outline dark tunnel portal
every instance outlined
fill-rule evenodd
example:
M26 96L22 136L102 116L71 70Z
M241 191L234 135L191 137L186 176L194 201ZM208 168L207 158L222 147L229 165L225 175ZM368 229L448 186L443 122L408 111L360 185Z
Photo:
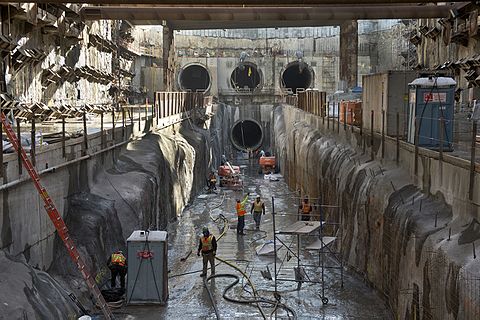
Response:
M291 89L295 94L297 91L297 89L306 89L310 87L312 82L312 73L307 64L296 61L287 66L282 75L282 84L285 89Z
M252 64L246 63L241 65L240 65L235 68L231 75L231 81L232 87L236 90L247 90L252 91L256 89L260 86L260 75L258 70L256 66Z
M180 76L180 86L182 90L187 91L200 92L204 92L208 90L210 86L210 76L207 69L203 66L194 64L195 65L190 65L186 67L181 71Z
M246 151L249 150L254 150L258 149L261 145L263 140L263 131L260 125L256 121L250 120L241 120L236 123L233 127L231 131L231 139L233 144L237 149Z

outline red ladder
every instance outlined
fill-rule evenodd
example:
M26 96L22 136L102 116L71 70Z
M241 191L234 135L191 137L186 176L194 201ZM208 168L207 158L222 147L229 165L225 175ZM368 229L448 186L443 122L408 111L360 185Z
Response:
M102 295L94 279L90 274L73 241L68 234L68 229L44 186L41 184L39 176L28 157L6 117L3 111L0 116L8 138L21 159L24 166L31 178L39 194L45 203L44 206L60 237L63 241L70 255L86 282L97 302L99 304L106 319L115 319L115 318Z

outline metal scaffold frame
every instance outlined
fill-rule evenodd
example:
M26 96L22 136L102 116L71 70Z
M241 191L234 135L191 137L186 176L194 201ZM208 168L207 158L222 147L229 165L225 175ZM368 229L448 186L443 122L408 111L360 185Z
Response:
M321 298L323 304L328 304L328 299L325 294L326 289L325 280L325 273L327 269L339 269L341 286L343 288L344 282L343 273L342 242L342 217L339 205L320 204L312 203L313 212L309 213L310 221L301 221L302 213L277 213L275 210L275 198L272 196L272 213L274 256L274 278L275 294L278 294L278 282L296 282L298 285L297 290L301 288L302 283L308 283L321 284ZM294 279L284 278L279 278L279 274L284 266L284 262L293 257L297 260ZM276 216L296 216L298 221L282 230L278 230L276 224ZM314 251L318 253L318 264L301 264L301 250L306 251ZM311 279L304 268L320 268L321 274L320 280ZM285 255L280 259L281 263L277 267L277 259L280 256L277 249L279 249L277 241L286 249ZM316 237L314 242L302 248L302 236L311 238ZM294 237L292 241L288 245L286 240L280 238L281 235ZM292 246L296 239L296 254ZM326 216L327 210L331 210L330 215ZM322 200L315 198L309 198L309 200ZM299 203L303 200L299 196ZM327 264L330 260L334 264ZM327 260L327 256L333 258ZM333 246L336 241L336 247Z

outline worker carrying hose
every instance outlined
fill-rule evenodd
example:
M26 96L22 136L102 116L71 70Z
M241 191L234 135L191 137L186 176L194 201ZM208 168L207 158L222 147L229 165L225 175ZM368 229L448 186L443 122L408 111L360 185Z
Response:
M302 214L301 219L303 221L310 221L310 214L312 211L312 206L310 205L308 197L305 197L302 204L299 206L299 210L300 210Z
M245 205L248 200L249 193L247 193L243 200L237 199L236 202L236 209L238 221L237 224L237 234L240 235L244 235L245 233L243 232L245 224L245 213L246 215Z
M118 250L112 254L107 261L107 265L111 272L111 288L116 288L116 279L118 275L120 277L120 281L121 289L125 290L125 278L127 271L127 260L123 254L122 250Z
M259 230L260 228L261 217L262 213L265 214L265 205L263 201L261 201L261 197L259 196L257 196L255 201L252 203L251 210L252 215L253 213L253 218L256 224L256 229Z
M207 264L210 263L211 271L211 275L215 275L215 257L217 248L217 244L215 236L211 235L207 226L202 229L203 236L200 237L198 249L197 256L200 256L200 252L202 252L203 262L203 271L200 277L205 277L207 273Z

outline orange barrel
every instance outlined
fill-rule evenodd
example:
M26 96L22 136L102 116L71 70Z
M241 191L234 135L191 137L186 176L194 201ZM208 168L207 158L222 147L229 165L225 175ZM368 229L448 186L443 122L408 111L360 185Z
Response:
M353 124L357 126L360 126L362 122L362 102L358 100L353 103Z
M340 108L339 121L343 123L345 120L345 114L348 102L342 100L340 103Z

